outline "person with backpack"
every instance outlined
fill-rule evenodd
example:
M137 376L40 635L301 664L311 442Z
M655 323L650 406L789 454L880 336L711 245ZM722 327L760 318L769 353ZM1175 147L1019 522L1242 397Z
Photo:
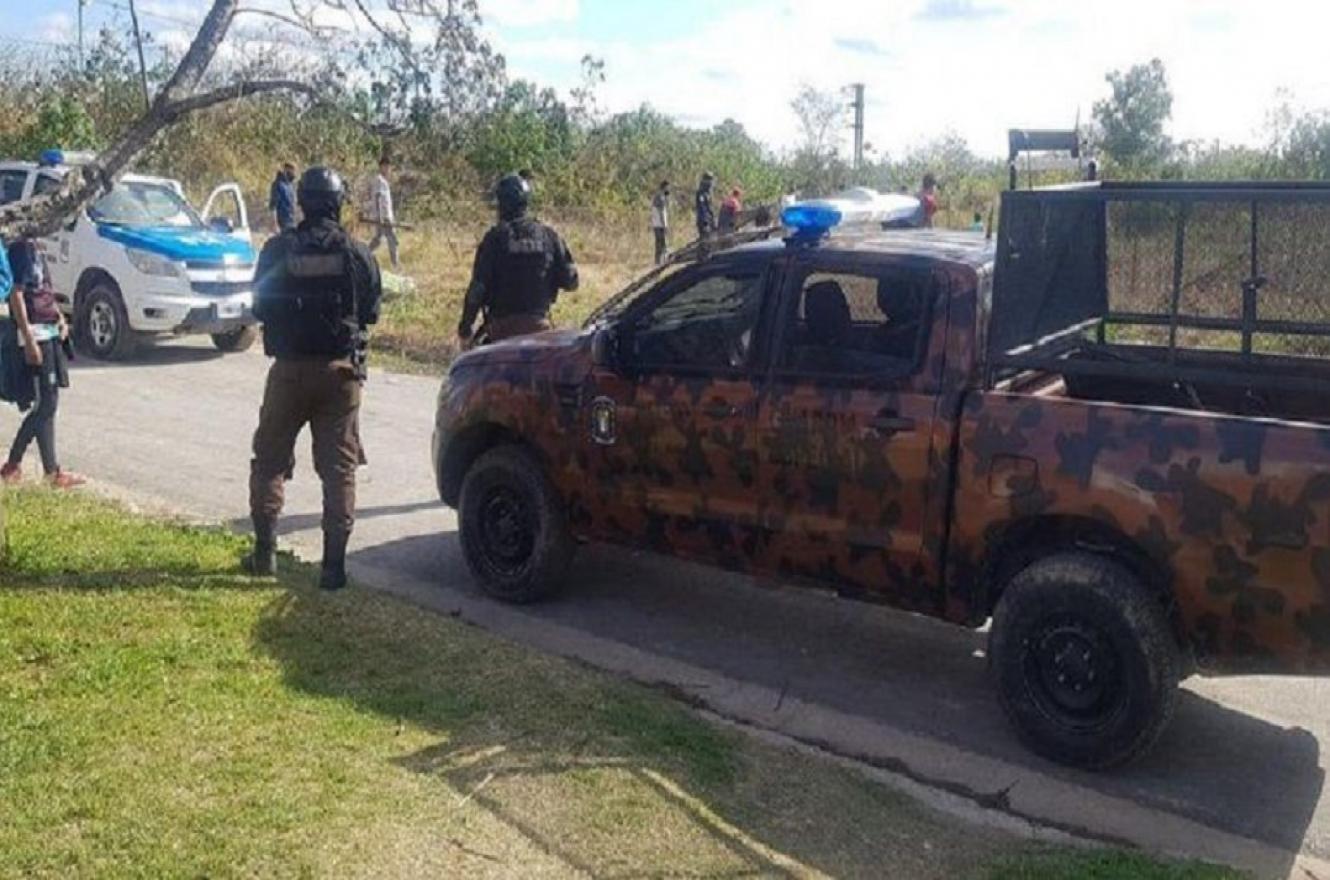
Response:
M252 574L268 577L276 572L276 528L284 503L284 487L294 468L296 437L307 424L312 435L315 469L323 488L323 552L319 588L336 591L348 585L344 558L355 517L356 469L364 460L358 428L368 327L378 321L382 290L379 266L368 248L352 239L340 222L347 191L339 174L326 166L307 168L297 185L297 200L303 215L302 223L265 243L257 262L254 313L263 323L264 352L272 359L252 446L250 502L255 544L243 567Z
M68 327L46 273L43 258L32 238L23 238L0 250L0 291L7 293L15 347L7 347L11 381L5 383L19 409L26 411L4 465L0 467L0 480L12 485L22 480L22 461L30 445L36 440L47 481L56 488L70 489L86 482L83 478L62 469L57 456L55 424L60 389L69 387L67 359L70 352Z
M577 267L566 243L554 229L528 215L532 191L529 182L518 174L510 174L501 179L494 188L499 220L486 234L478 247L457 333L460 347L466 349L473 344L473 328L477 317L483 317L481 335L489 342L550 330L550 309L560 291L575 291L579 283Z

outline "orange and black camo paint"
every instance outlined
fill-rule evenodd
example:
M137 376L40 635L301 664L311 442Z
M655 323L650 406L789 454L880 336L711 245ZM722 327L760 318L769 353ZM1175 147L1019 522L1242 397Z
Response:
M753 574L803 580L961 624L978 626L989 617L1006 577L1036 548L1060 540L1120 559L1160 592L1182 643L1204 671L1301 673L1330 669L1330 426L1071 398L1055 384L1030 394L983 389L975 377L983 267L942 263L926 353L917 374L890 387L855 387L757 376L624 375L594 363L591 332L554 332L470 354L457 363L442 393L438 427L442 440L441 495L455 505L465 460L493 442L523 442L540 458L579 538L626 544ZM908 429L883 434L872 427L885 411Z

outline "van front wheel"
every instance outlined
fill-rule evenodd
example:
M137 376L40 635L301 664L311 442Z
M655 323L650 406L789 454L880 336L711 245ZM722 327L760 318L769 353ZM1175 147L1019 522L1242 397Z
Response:
M94 282L79 299L74 330L75 340L83 351L96 359L113 361L128 359L137 348L138 338L129 325L128 315L120 292L114 283L105 278Z

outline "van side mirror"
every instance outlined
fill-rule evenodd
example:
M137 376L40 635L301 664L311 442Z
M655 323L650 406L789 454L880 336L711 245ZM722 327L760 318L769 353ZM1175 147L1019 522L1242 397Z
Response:
M214 231L223 234L231 234L234 230L234 225L229 217L222 216L212 218L209 222L210 228Z

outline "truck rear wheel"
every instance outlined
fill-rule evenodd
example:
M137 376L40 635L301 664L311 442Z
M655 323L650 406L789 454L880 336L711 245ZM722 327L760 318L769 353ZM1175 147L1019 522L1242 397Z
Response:
M228 352L242 352L248 350L258 337L258 326L249 325L224 333L215 333L210 335L214 345L219 351Z
M131 356L138 346L138 337L131 328L120 291L111 280L103 278L94 281L78 299L74 330L75 341L84 352L100 360L124 360Z
M470 570L488 594L503 601L522 604L545 598L559 589L573 555L573 542L569 533L563 504L536 461L521 446L500 446L481 455L465 474L458 507L461 545Z
M1002 704L1024 743L1035 752L1056 762L1099 770L1123 763L1149 749L1165 727L1174 708L1180 671L1179 652L1162 605L1130 571L1112 560L1088 553L1068 552L1042 558L1018 573L1006 587L995 611L990 642L990 657Z

